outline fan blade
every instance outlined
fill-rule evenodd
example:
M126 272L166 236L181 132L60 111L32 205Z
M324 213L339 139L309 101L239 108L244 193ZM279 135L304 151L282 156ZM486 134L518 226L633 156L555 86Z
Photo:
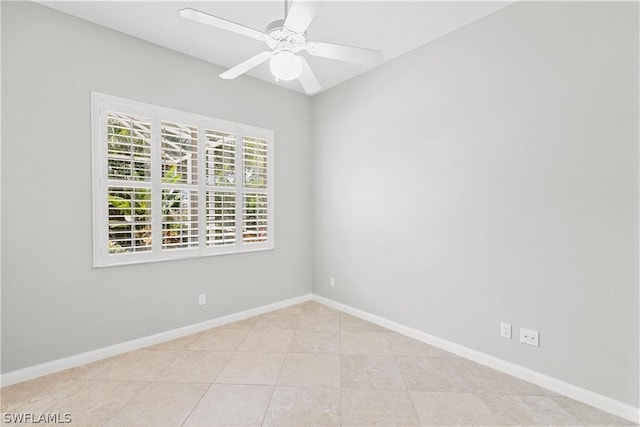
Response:
M268 60L273 56L274 52L272 51L266 51L256 55L228 70L218 76L224 79L233 79L257 66L264 62Z
M285 20L284 26L291 31L300 34L304 33L312 21L320 6L320 1L296 0L293 2Z
M300 74L299 80L302 86L307 94L313 94L317 92L321 89L321 86L304 57L299 56L303 66L301 76Z
M359 63L370 65L374 65L382 61L382 51L369 49L323 42L317 42L311 41L307 43L307 52L312 55L322 57Z
M181 17L197 22L237 33L259 40L266 40L267 35L257 30L212 15L189 8L186 8L179 11Z

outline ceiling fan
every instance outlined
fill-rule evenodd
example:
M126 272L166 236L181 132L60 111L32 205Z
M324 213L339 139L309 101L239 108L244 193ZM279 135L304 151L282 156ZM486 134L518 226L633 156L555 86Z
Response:
M219 76L224 79L233 79L259 65L269 60L271 70L277 81L298 79L306 93L311 94L318 92L321 88L320 84L303 56L297 54L303 50L314 56L365 64L370 65L378 63L382 60L381 51L357 47L308 40L306 32L319 7L319 1L312 2L303 0L293 1L289 10L287 0L285 0L285 19L272 22L267 26L264 32L196 10L187 8L178 11L183 18L241 34L266 43L271 50L262 52L227 70Z

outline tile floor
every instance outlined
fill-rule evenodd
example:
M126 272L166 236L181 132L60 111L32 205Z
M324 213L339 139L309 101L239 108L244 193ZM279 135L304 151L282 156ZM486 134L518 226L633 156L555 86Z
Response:
M314 302L301 304L150 347L1 389L1 413L70 413L73 426L306 426L310 425L381 426L548 426L635 425L626 421L536 386Z

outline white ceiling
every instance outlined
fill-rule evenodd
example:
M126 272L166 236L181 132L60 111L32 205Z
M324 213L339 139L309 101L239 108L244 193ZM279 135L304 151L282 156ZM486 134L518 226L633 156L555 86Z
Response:
M189 7L263 31L268 23L284 17L284 1L176 1L43 1L38 3L159 45L229 68L262 51L268 49L264 43L233 33L183 19L178 14L179 9ZM381 50L386 62L506 6L512 2L458 1L360 1L325 1L307 31L308 39L364 47ZM324 90L357 76L373 67L310 56L304 53ZM247 73L259 79L304 93L298 82L276 82L269 70L267 62Z

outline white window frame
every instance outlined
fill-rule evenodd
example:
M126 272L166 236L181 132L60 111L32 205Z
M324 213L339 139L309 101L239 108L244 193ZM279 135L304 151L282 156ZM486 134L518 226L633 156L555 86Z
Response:
M93 267L101 267L163 261L275 249L274 192L274 131L270 130L131 100L91 91L92 145L93 259ZM108 181L107 132L106 120L108 111L139 115L151 119L151 141L152 247L151 251L110 254L108 248L109 236L109 218L108 189L110 184L119 185L120 181ZM160 125L162 121L175 122L198 127L198 227L199 232L198 247L167 250L162 250L162 227L161 190L162 186ZM225 191L234 193L236 200L236 240L234 244L207 246L206 237L206 195L205 130L219 131L235 135L235 186L229 186ZM253 188L244 186L243 137L252 137L267 141L267 190L259 190L267 195L267 242L245 243L242 237L242 222L243 192L253 192ZM132 187L150 185L134 181L127 181L126 185Z

